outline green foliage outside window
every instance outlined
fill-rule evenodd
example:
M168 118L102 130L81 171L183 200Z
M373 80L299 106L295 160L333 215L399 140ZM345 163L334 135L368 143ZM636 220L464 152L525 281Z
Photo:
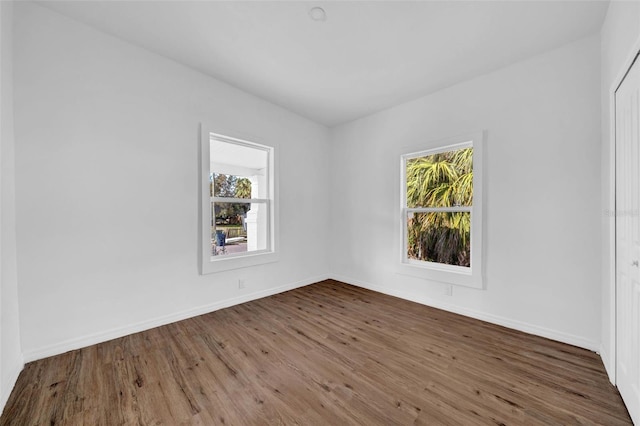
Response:
M407 208L436 208L471 207L473 198L473 147L443 152L407 160L406 165ZM470 243L471 221L470 211L438 211L436 212L409 212L407 219L407 254L409 259L413 259L466 267L470 267Z
M249 179L232 175L214 173L210 175L210 195L218 197L241 198L247 199L251 198L251 182ZM214 212L216 223L235 224L242 224L242 217L250 209L250 203L215 203L215 210Z

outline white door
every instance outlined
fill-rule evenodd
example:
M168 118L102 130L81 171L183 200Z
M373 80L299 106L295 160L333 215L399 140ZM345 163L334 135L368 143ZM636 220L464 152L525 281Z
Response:
M615 94L616 164L616 323L617 330L616 345L616 382L621 395L635 424L640 425L640 252L640 59L637 59Z

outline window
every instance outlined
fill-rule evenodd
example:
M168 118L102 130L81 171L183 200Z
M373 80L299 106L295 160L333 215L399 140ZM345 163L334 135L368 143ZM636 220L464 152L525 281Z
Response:
M268 146L211 132L203 127L201 144L202 194L201 208L202 264L202 273L207 273L250 266L275 261L274 180L273 166L274 148Z
M437 147L403 155L401 163L402 201L401 211L402 233L402 268L404 272L427 279L474 287L482 288L482 171L482 134L452 139L438 143Z

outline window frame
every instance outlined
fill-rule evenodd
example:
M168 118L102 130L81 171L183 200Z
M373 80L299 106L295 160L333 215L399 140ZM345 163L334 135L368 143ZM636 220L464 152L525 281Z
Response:
M277 242L277 204L275 158L275 148L266 144L255 142L255 138L238 137L238 135L231 136L231 132L225 132L213 131L213 126L201 124L199 151L200 157L199 171L200 175L199 243L199 265L201 274L207 274L259 265L278 261ZM219 141L262 150L267 152L267 198L248 198L218 197L210 194L210 185L209 175L213 172L210 168L210 142L213 137ZM256 203L266 206L267 210L266 228L267 240L265 249L246 252L212 256L211 251L211 239L212 203Z
M413 149L405 149L400 159L400 273L428 280L475 288L484 288L483 275L483 230L484 226L483 213L483 182L484 132L477 132L431 142ZM473 147L473 200L471 206L449 207L407 207L407 200L406 163L412 159L448 151L452 151L469 147ZM469 267L438 263L413 259L409 259L407 254L408 236L407 222L408 214L414 212L468 212L471 216L471 259Z

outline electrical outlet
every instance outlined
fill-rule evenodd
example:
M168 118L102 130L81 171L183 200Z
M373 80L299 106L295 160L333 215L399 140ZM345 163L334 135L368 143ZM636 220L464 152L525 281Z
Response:
M453 286L451 285L446 285L444 290L444 294L447 296L452 296L453 290Z
M245 280L243 279L239 279L238 282L238 288L240 289L244 289L245 287Z

